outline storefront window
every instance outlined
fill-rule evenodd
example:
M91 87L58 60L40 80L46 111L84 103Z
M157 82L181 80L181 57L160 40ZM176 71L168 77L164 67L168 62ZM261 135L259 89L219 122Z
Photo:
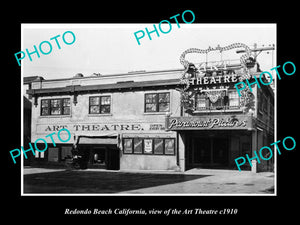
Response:
M159 155L174 155L175 153L175 139L173 138L124 138L123 141L123 150L124 154L132 154Z
M165 139L165 154L172 154L172 156L175 152L175 139Z
M145 112L168 112L170 109L170 94L168 93L156 93L152 94L152 93L150 94L145 94Z
M59 148L57 147L53 148L55 147L49 147L48 150L48 159L49 163L50 161L54 162L58 162L58 158L59 154L58 155Z
M35 153L35 157L36 159L40 158L43 159L44 157L44 153L46 152L41 152L36 150Z
M45 99L41 100L41 115L70 115L70 99L68 98L64 98L62 99Z
M132 143L132 139L123 139L124 149L124 153L128 153L126 154L131 153L132 153L132 146L133 148Z
M63 161L67 159L71 159L72 157L72 146L62 146L61 149L61 160Z
M154 154L163 154L163 139L154 139Z
M89 98L89 113L92 114L108 114L110 113L111 101L111 97L109 96L94 96Z
M152 139L144 139L144 154L152 154L152 150L153 146L152 142L153 143Z
M142 145L143 139L135 138L134 139L134 153L137 154L142 154Z

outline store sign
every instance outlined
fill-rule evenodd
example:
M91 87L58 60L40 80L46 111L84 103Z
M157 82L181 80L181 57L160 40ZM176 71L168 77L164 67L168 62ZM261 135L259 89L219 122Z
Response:
M182 53L180 57L180 62L184 67L185 69L180 80L182 87L179 91L181 92L181 104L186 111L187 112L195 110L195 95L200 91L210 89L227 89L235 83L247 79L251 77L249 68L254 67L256 61L251 55L251 51L249 47L242 43L234 43L224 47L218 46L214 48L209 47L208 49L189 48ZM184 58L189 53L207 54L213 51L219 51L221 55L225 51L236 49L237 48L245 48L245 53L240 57L240 61L238 64L228 65L225 61L221 60L220 62L207 62L207 60L199 66L198 63L193 63ZM249 102L247 97L248 93L244 91L241 98L240 106L246 106ZM210 100L214 99L218 99L218 92L210 92L211 97Z
M69 130L73 133L82 133L105 132L118 131L122 132L131 131L151 131L156 132L160 130L165 130L165 124L163 123L125 123L118 122L114 123L83 123L85 124L77 123L54 124L37 124L37 130L36 128L37 133L44 133L56 131L65 128Z
M237 75L235 74L233 75L228 75L212 77L204 77L190 78L188 82L191 84L189 85L196 85L213 84L219 84L226 83L237 82L238 80Z
M167 117L166 120L166 129L169 130L198 130L205 129L209 130L214 129L251 129L252 127L252 117L250 116L206 116L204 117Z

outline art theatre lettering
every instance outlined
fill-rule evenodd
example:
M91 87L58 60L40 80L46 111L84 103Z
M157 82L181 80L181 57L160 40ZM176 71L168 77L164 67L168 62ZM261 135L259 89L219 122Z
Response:
M244 116L236 117L227 117L223 116L225 117L207 117L203 118L199 117L185 117L167 118L166 125L167 129L170 130L183 130L204 129L246 129L251 128L252 124L251 121L252 121L251 117Z
M206 77L208 76L194 78L190 78L189 80L189 84L192 85L197 85L214 84L219 84L228 83L237 82L238 80L237 75L235 74L233 75L216 76Z
M115 123L113 124L74 124L54 125L44 125L42 130L46 132L53 131L57 131L63 128L66 128L74 132L96 132L115 131L140 131L147 130L152 131L163 130L165 129L164 124L156 123L146 124L148 123L133 123L135 124L129 123Z
M55 131L62 128L69 128L71 127L73 131L120 131L127 130L136 131L143 130L143 129L140 124L75 124L73 125L56 125L46 126L48 127L44 130L47 131Z

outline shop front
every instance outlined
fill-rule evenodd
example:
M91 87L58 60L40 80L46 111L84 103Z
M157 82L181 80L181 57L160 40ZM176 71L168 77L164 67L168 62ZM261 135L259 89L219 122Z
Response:
M253 119L251 115L248 116L244 115L216 115L212 116L175 117L167 117L166 124L167 129L177 131L182 143L179 147L184 159L182 163L186 170L193 168L200 168L231 169L235 168L234 159L241 154L251 154L252 139L253 131ZM250 168L243 168L249 171Z
M103 136L76 136L75 144L80 154L83 158L86 163L88 168L98 168L112 170L120 170L120 157L118 145L118 135L105 135Z
M55 145L52 143L48 143L48 147L47 151L41 152L35 150L34 161L34 165L38 164L49 165L65 165L72 162L71 161L74 155L79 155L82 162L84 168L94 168L114 170L120 170L120 150L118 144L118 136L104 135L99 134L98 136L90 136L76 135L67 143L61 143L56 141ZM43 143L38 143L37 145L40 150L44 147Z
M165 132L164 123L159 121L153 122L138 121L134 122L128 122L119 120L103 122L75 123L67 119L65 123L57 122L55 125L47 123L39 123L34 127L36 137L48 133L55 132L62 128L68 129L72 135L71 140L67 143L61 143L59 139L54 138L56 145L49 143L48 151L41 153L36 151L35 161L48 164L65 164L75 155L79 155L84 163L84 168L96 168L112 170L174 170L178 167L176 161L176 139L175 132ZM162 121L164 121L164 116L162 116Z

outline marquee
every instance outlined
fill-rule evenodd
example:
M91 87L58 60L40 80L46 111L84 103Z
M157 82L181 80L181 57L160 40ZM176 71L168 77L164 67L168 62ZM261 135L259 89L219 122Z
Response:
M166 129L169 130L202 130L200 129L209 130L224 129L245 130L249 130L253 128L252 116L237 115L235 116L215 116L187 117L167 117L166 120Z

